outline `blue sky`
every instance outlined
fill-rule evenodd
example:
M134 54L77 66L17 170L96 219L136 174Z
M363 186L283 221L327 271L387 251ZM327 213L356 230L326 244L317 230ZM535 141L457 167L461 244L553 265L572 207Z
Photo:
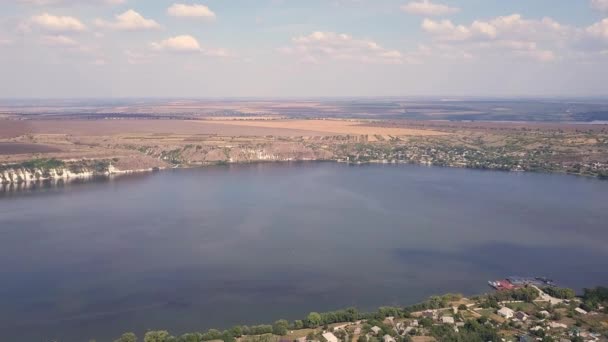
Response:
M5 82L0 82L0 97L209 97L378 96L455 95L478 96L607 96L605 81L608 77L608 0L231 0L185 1L121 0L3 0L0 12L0 72Z

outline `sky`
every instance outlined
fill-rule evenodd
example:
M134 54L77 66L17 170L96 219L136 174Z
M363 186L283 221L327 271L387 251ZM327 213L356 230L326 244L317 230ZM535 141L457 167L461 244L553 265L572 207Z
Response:
M0 98L247 97L436 96L608 96L608 0L201 0L79 0L0 0Z

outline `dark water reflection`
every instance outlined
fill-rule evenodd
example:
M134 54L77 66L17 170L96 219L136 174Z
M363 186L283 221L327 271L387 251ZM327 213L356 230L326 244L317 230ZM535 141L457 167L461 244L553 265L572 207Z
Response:
M327 163L271 164L181 170L0 193L0 331L11 340L46 341L54 338L65 341L109 340L124 331L165 328L177 333L235 324L269 322L279 318L296 319L313 310L330 310L354 305L366 310L381 305L413 303L433 294L449 292L477 293L486 290L486 280L513 274L548 276L575 288L608 283L607 261L608 251L608 182L567 176L501 173L422 167L373 165L356 167Z

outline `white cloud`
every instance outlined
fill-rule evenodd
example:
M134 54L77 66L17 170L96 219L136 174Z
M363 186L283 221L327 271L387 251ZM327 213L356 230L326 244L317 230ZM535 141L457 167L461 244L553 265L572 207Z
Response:
M115 16L115 20L111 22L99 19L95 19L95 24L100 27L108 28L116 30L131 31L154 29L160 28L160 25L155 21L151 19L147 19L137 12L131 9L123 13Z
M604 11L608 12L608 0L591 0L591 7L595 9L600 11Z
M555 52L559 50L566 53L570 46L580 39L582 30L563 25L550 18L545 18L538 20L525 19L519 14L497 17L487 21L477 20L468 25L457 25L449 20L436 21L429 19L425 19L422 24L422 29L433 36L434 40L449 44L456 44L470 50L477 50L485 53L511 51L514 55L527 57L544 62L555 60L559 57Z
M233 53L225 49L221 48L216 48L214 49L203 49L202 53L206 56L215 57L234 57Z
M593 37L598 38L600 38L608 40L608 18L606 18L601 21L590 26L586 29L586 32Z
M56 32L78 32L85 31L86 27L81 21L74 17L66 16L57 16L46 13L31 17L29 21L26 25L27 27L34 26L47 31Z
M217 15L206 6L199 4L194 4L190 5L184 4L173 4L167 11L169 15L177 17L205 18L210 19L214 19Z
M42 43L49 46L66 47L73 47L78 46L78 43L73 39L69 37L62 35L48 35L50 36L45 36L41 38Z
M434 21L430 19L425 19L422 24L423 30L435 36L436 39L451 41L459 41L493 39L540 39L547 40L558 39L572 32L570 28L564 26L549 18L544 18L541 20L529 20L523 19L521 15L517 14L497 17L488 21L475 20L471 25L455 25L450 20Z
M151 47L155 50L169 51L174 52L201 52L202 50L200 45L196 38L189 35L182 35L166 39L159 42L151 43Z
M235 57L234 53L222 48L207 48L202 46L196 38L190 35L181 35L173 37L157 42L150 43L150 46L153 51L179 53L199 54L204 56L224 58ZM139 53L134 53L130 51L127 51L127 56L130 64L139 64L150 61L152 55Z
M460 11L460 9L456 7L452 7L444 4L433 3L428 0L423 0L421 1L413 1L401 6L402 11L411 14L427 16L441 16L456 13Z
M361 62L368 63L393 64L400 64L408 60L401 52L384 48L374 41L362 39L356 39L346 34L340 34L332 32L325 32L317 31L308 35L296 37L292 39L292 46L279 48L278 51L284 54L299 55L302 62L317 63L324 59Z

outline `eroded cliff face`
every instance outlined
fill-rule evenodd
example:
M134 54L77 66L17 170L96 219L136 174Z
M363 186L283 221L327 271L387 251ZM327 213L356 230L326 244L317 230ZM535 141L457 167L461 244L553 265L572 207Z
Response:
M66 168L40 169L12 168L8 168L0 172L0 183L5 184L34 182L55 179L62 179L66 180L73 179L83 179L92 177L98 175L106 175L111 173L109 171L101 172L97 172L93 170L85 169L79 170L79 172L73 172Z
M70 180L137 172L143 172L172 167L193 167L218 164L268 162L299 161L331 160L335 159L334 153L320 146L307 146L300 143L287 142L281 143L250 145L241 144L217 146L192 145L158 146L136 146L138 153L105 160L88 160L68 161L37 159L14 165L0 165L0 184L13 184L30 183L51 180Z
M196 145L177 146L152 146L140 148L141 152L167 163L180 166L216 164L221 163L238 163L294 161L330 160L334 159L334 154L328 149L320 147L312 147L299 143L288 142L284 143L261 144L259 145L251 144L246 145L240 144L226 144L222 146Z

